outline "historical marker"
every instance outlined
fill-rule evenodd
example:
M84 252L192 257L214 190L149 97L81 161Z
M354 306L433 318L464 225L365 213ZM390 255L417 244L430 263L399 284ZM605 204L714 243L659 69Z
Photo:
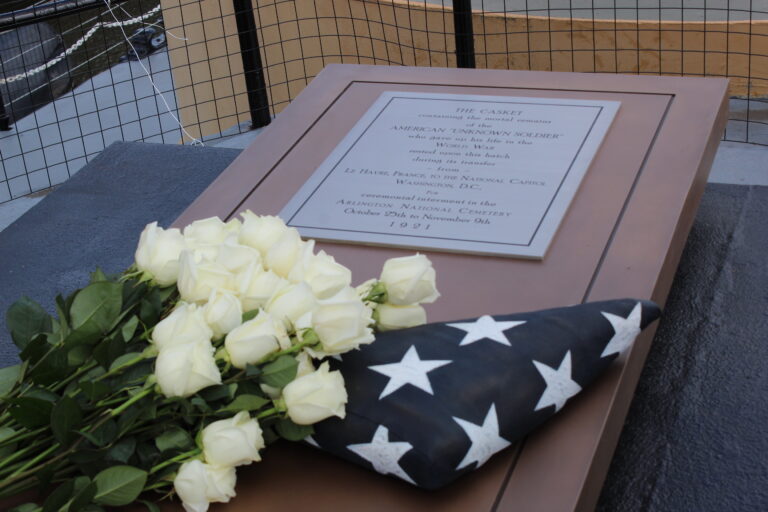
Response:
M537 258L543 257L558 227L618 109L620 102L543 98L391 92L384 92L285 207L280 215L307 237L330 240Z

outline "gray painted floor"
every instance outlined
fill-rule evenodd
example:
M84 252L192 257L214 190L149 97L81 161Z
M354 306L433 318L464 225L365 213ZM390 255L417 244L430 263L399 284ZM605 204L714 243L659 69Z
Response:
M33 113L15 122L11 131L0 133L0 203L63 183L114 141L135 141L175 143L181 140L181 132L175 119L176 107L172 76L167 52L160 51L141 61L150 72L152 80L147 77L139 62L133 61L119 64L101 73Z

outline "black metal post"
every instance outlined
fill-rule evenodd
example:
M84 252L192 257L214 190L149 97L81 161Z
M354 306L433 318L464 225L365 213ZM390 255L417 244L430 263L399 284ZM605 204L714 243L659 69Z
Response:
M242 60L252 124L251 128L258 128L268 125L271 121L266 85L251 0L233 0L234 10L240 45L241 56Z
M476 68L475 57L472 10L471 5L471 0L453 0L453 14L457 63L457 68Z
M10 119L6 112L2 96L2 91L0 91L0 131L10 131L11 129L10 123Z

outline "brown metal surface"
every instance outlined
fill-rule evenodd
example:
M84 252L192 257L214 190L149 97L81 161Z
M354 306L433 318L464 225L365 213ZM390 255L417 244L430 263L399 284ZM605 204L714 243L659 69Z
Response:
M276 214L383 90L617 100L622 106L572 203L545 259L538 261L429 252L437 271L442 298L428 309L430 321L530 310L625 296L664 301L697 207L727 114L726 80L565 73L330 65L182 215L177 224L216 214L226 219L247 207L260 214ZM302 446L280 445L269 449L263 462L240 471L239 498L218 510L251 510L256 507L272 510L518 510L533 511L588 510L594 507L653 334L645 333L631 353L612 368L608 375L571 403L561 414L519 445L496 456L482 469L439 492L426 492L364 470ZM377 275L385 259L412 251L326 243L319 244L352 270L357 282Z

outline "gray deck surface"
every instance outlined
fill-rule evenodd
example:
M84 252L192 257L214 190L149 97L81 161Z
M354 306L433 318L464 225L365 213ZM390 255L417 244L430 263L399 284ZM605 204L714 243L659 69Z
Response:
M768 435L768 373L763 369L768 358L768 269L765 256L768 252L768 187L709 184L695 223L605 485L598 510L603 511L768 511ZM0 233L0 310L4 311L23 293L51 308L55 292L65 293L85 284L89 272L97 265L112 273L130 266L138 235L145 224L155 219L166 227L240 151L229 149L116 142L75 176ZM0 320L0 367L14 363L16 351L6 334L4 319Z

